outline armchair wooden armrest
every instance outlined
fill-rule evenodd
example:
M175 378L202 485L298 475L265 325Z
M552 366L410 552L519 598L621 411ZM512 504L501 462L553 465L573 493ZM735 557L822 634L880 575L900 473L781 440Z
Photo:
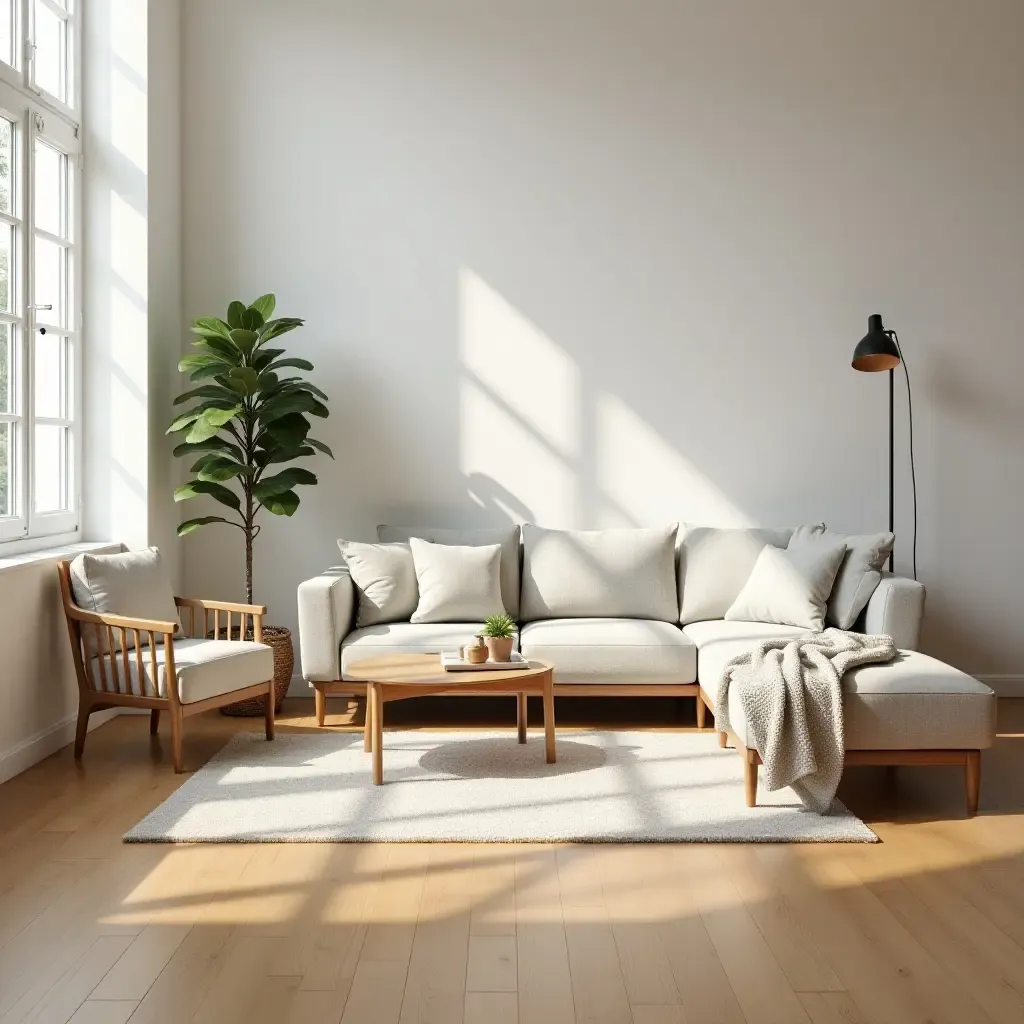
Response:
M104 626L114 629L159 634L172 637L180 628L180 624L176 622L131 617L105 613L96 613L87 611L70 602L66 608L69 618L81 622Z
M214 637L220 638L222 629L221 616L224 616L228 640L243 640L247 631L246 624L247 616L251 621L253 639L258 643L262 642L262 620L267 611L266 606L175 596L175 604L188 615L190 637L209 635L210 628L209 618L212 612L212 628ZM238 615L237 637L232 635L232 615ZM197 616L201 616L201 632L197 635L196 628Z

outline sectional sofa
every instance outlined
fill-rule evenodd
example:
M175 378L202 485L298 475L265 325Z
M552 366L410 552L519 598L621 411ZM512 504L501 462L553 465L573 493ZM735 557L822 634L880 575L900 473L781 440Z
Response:
M378 540L398 544L415 537L443 545L501 545L501 596L506 609L520 624L518 644L524 656L549 659L554 665L557 696L694 696L698 727L704 728L706 709L713 713L716 685L728 660L765 637L798 637L808 630L774 623L727 620L725 616L766 545L785 549L794 529L725 530L684 526L655 530L559 531L526 525L494 530L445 530L380 526ZM876 571L859 589L863 605L852 628L860 632L889 634L901 651L896 661L852 670L843 680L847 764L953 764L965 770L968 813L977 811L981 750L991 745L995 731L995 695L971 676L918 651L926 588L912 580ZM318 722L323 725L328 693L363 695L363 685L346 679L347 672L361 659L396 653L431 653L454 649L481 629L478 621L424 623L401 621L354 627L360 594L345 566L332 568L298 587L299 640L303 676L316 691ZM748 804L756 803L758 752L749 746L738 704L730 707L734 743L745 761Z

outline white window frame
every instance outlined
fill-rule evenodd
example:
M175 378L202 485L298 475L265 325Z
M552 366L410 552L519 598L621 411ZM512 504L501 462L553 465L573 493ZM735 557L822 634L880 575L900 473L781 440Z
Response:
M36 4L43 4L67 23L72 104L81 104L81 0L68 0L68 10L52 0L18 0L13 19L15 68L0 60L0 114L14 125L12 153L13 202L10 214L0 213L0 223L13 227L10 313L0 312L0 322L11 324L12 344L9 371L12 409L0 415L0 421L16 424L8 474L14 514L0 519L0 557L45 544L59 544L78 540L81 524L82 410L82 171L80 119L74 107L35 87L32 31ZM66 281L67 327L51 322L46 312L34 309L33 278L35 271L35 243L37 235L66 248L67 241L35 227L34 201L36 140L68 156L71 180L66 197L68 214L67 232L71 240L71 279ZM66 382L70 418L35 418L34 354L40 329L67 338L73 366ZM68 427L65 511L36 513L34 497L34 426L38 423Z

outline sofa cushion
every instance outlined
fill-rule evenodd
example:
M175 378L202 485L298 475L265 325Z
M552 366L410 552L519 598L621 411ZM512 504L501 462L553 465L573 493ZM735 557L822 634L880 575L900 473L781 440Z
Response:
M634 618L675 622L678 617L674 559L676 525L653 529L616 529L585 531L566 531L523 525L524 550L521 607L523 622L557 618Z
M725 620L753 621L792 625L820 632L824 627L827 602L837 573L846 551L844 543L823 541L818 534L804 539L795 533L786 550L768 544L761 550L751 574L740 593L725 614Z
M696 680L696 650L691 640L675 624L656 620L585 617L541 620L524 626L521 633L522 652L527 658L534 657L550 661L554 665L555 684L687 684Z
M360 660L397 654L431 654L457 650L459 646L468 642L483 629L483 623L414 623L405 622L376 625L355 630L342 641L340 653L341 678L345 678L346 668Z
M704 691L714 692L725 666L731 658L749 649L764 639L782 637L796 637L809 634L809 630L787 625L757 622L729 621L719 619L688 624L684 631L697 648L697 677Z
M490 616L504 614L500 584L500 565L501 549L499 545L478 546L444 545L411 538L409 542L413 557L420 602L410 618L413 623L436 623L484 620Z
M767 545L785 548L794 532L791 528L767 529L723 529L682 524L679 537L677 581L678 585L679 621L684 625L696 621L721 619L736 599L750 575L761 550Z
M449 529L425 527L399 527L380 524L377 528L378 539L383 542L406 542L414 537L437 544L471 546L501 545L501 584L502 602L507 613L518 620L520 612L520 529L518 525L499 528L461 529Z
M338 540L338 544L344 558L357 593L356 626L361 627L390 622L407 621L417 608L418 594L414 563L408 543L390 543L372 544Z
M832 588L827 605L826 622L842 629L853 629L861 613L881 580L881 573L893 547L894 535L890 532L862 535L844 535L826 530L818 535L824 540L843 542L846 552ZM800 526L794 534L794 542L809 528Z
M845 746L846 750L983 749L992 745L995 733L996 699L992 690L967 674L920 652L902 651L893 662L862 666L847 673L842 679ZM738 739L746 745L748 738L741 704L737 692L730 690L729 717ZM714 694L704 686L704 691L713 702Z
M255 642L184 638L173 642L175 669L181 703L189 704L272 680L274 674L273 651L269 646ZM137 668L137 656L133 653L128 659L131 688L126 685L123 657L114 657L118 678L112 678L113 671L109 657L102 658L102 669L108 684L122 693L142 694ZM167 697L164 645L156 648L159 697ZM150 647L145 643L142 654L146 683L145 695L152 696ZM93 682L101 679L99 659L93 658L90 664Z

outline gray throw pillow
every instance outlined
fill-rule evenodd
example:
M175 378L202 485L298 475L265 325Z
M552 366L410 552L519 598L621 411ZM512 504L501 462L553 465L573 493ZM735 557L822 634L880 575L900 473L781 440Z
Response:
M521 612L523 621L568 617L634 618L675 622L678 613L675 582L674 547L677 526L673 525L664 528L579 531L552 530L530 525L523 525L524 555Z
M378 539L383 542L406 542L414 537L437 544L463 546L487 546L498 543L501 547L501 579L502 601L505 609L511 617L518 619L520 610L520 529L517 524L506 527L462 529L425 527L405 527L378 525L377 530Z
M146 550L101 554L82 553L72 560L69 571L72 593L75 603L85 611L176 623L179 619L170 578L158 549L154 547ZM114 650L121 650L119 631L114 630ZM134 637L129 634L125 647L134 648ZM93 631L87 627L82 633L89 639Z
M823 631L827 601L846 549L844 544L822 540L819 536L799 538L795 534L786 550L768 545L759 554L749 578L734 602L725 614L724 619L792 625L818 632Z
M504 614L500 582L501 546L497 544L488 546L464 546L435 544L412 537L409 542L413 558L420 601L410 620L415 623L482 622L489 616Z
M826 623L848 630L853 628L881 579L881 575L894 543L894 535L890 532L861 535L845 535L826 530L822 535L827 540L845 543L846 553L833 586L826 613ZM800 527L797 533L808 528Z
M418 596L414 563L409 545L404 543L371 544L339 540L338 545L344 557L357 592L356 628L373 625L409 620L417 605Z

